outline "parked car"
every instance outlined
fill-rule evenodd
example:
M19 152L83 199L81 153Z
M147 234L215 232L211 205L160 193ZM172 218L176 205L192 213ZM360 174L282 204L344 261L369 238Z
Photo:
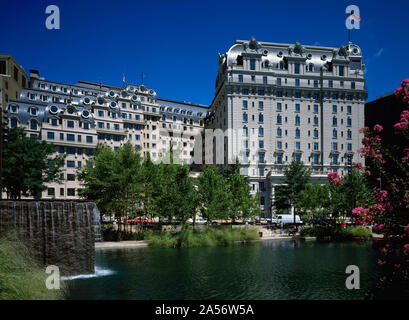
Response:
M201 218L197 218L195 222L197 224L205 224L207 223L207 219ZM188 222L186 223L193 224L193 219L191 218L190 218L186 221Z
M151 224L155 222L153 220L139 217L136 217L132 219L128 219L127 222L127 223L132 224Z
M271 223L274 224L278 224L281 222L284 224L294 224L294 219L293 215L280 215L271 219ZM297 215L295 216L296 220L295 219L296 224L301 224L303 223L301 220L299 215Z

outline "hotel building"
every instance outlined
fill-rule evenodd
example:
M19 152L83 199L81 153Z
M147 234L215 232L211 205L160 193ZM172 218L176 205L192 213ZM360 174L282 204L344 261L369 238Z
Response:
M39 77L38 71L30 70L30 87L22 90L19 99L10 99L6 109L10 127L24 127L27 136L43 140L55 144L58 153L68 155L65 159L63 183L50 183L47 190L36 197L62 199L78 199L78 189L81 185L76 176L77 170L84 166L98 144L104 144L116 149L129 141L145 156L149 151L152 161L164 160L171 147L181 163L191 164L194 154L195 138L200 137L208 107L204 106L158 98L154 90L145 86L129 84L123 88L79 80L75 85L53 82Z
M249 177L253 193L258 192L265 217L274 215L273 209L274 189L282 183L284 166L288 165L293 159L302 161L312 169L312 182L325 183L329 172L337 170L341 175L346 174L354 161L363 161L357 151L361 145L362 135L358 130L364 126L364 102L367 98L361 48L350 42L337 48L302 45L298 42L294 44L286 44L259 42L253 38L249 41L237 41L226 54L220 55L215 94L211 107L210 115L205 122L205 162L214 164L233 163L237 157L242 164L241 173Z

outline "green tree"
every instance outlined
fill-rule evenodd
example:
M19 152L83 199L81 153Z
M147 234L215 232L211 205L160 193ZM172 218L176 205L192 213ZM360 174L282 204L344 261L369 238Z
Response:
M311 174L311 169L308 168L300 161L293 160L289 165L284 168L284 174L283 185L278 188L275 194L275 202L274 204L277 209L281 209L290 206L294 211L294 205L299 202L301 197L301 193L306 187L309 182ZM295 213L294 214L294 223L296 222Z
M202 217L210 220L218 218L224 219L228 217L229 213L229 208L231 196L229 192L228 184L222 175L213 167L206 166L198 179L198 185L201 208L200 209Z
M64 163L64 156L60 155L51 156L56 152L56 148L52 144L32 138L27 138L23 128L13 128L8 130L8 143L3 146L3 187L6 191L8 198L15 199L21 199L21 196L27 196L32 195L38 198L41 191L46 189L45 183L56 181L60 181L60 176L62 172L62 167Z
M350 173L341 178L340 178L340 183L329 183L330 193L330 212L333 217L351 217L353 209L360 206L365 206L369 203L373 203L374 199L372 191L368 186L367 177L357 169L353 168Z
M79 191L79 195L84 198L95 202L100 210L102 214L114 214L119 224L130 215L135 213L136 207L140 200L141 196L141 186L140 179L142 172L140 155L133 145L128 141L124 146L115 151L111 148L107 146L101 146L96 149L94 158L89 161L78 173L78 177L82 181L83 187ZM118 234L120 232L118 227Z
M304 190L301 191L301 196L295 206L298 208L311 219L315 215L322 215L328 213L330 205L330 185L327 183L323 185L316 183L313 184L307 184Z

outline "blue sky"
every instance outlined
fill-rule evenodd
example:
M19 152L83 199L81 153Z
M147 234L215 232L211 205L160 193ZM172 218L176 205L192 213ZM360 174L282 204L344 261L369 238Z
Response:
M253 34L258 41L310 44L336 47L347 43L347 30L345 26L345 9L347 5L354 4L359 6L362 20L359 30L352 30L351 40L360 46L364 54L369 101L398 87L402 79L409 77L409 1L261 1L221 0L217 1L183 0L138 1L112 0L87 1L71 0L60 1L56 0L0 0L2 14L0 22L0 53L11 53L25 70L36 69L47 79L59 82L75 83L79 80L86 80L121 86L123 73L126 77L126 82L140 84L142 71L145 75L144 84L155 89L160 97L210 105L213 98L215 79L218 66L218 53L225 53L237 39L244 40L250 39ZM61 30L48 30L45 26L45 8L52 4L59 5L61 17Z

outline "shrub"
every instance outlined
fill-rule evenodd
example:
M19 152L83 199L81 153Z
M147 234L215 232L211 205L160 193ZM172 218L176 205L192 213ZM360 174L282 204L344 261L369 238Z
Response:
M316 238L331 237L337 239L343 240L352 239L356 237L369 238L372 236L371 231L367 228L360 226L352 226L344 228L336 227L338 228L332 228L326 227L316 226L314 227L305 227L300 231L300 235L304 237L318 237Z
M178 248L187 247L204 247L221 245L225 246L230 245L237 241L248 241L258 239L259 237L257 229L251 228L240 228L232 229L229 227L209 227L204 230L194 230L190 228L185 228L178 233L172 233L168 232L156 233L151 232L145 236L145 238L150 246L155 247L164 247L171 248L180 247Z

